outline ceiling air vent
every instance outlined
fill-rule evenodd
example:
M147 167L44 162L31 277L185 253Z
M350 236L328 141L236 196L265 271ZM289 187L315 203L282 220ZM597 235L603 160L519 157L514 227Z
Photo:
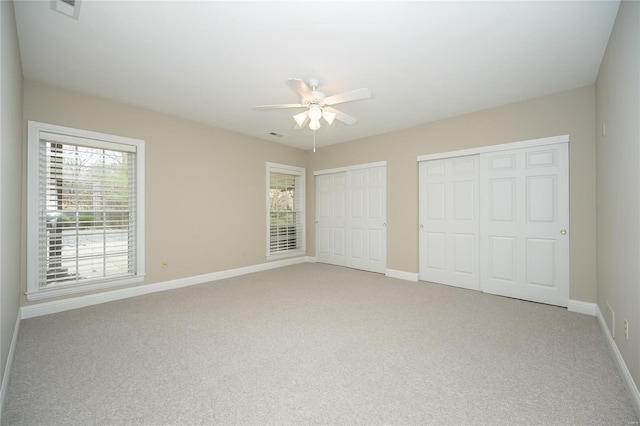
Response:
M77 20L79 15L80 0L51 0L51 8L55 11L59 12L63 14L71 17Z

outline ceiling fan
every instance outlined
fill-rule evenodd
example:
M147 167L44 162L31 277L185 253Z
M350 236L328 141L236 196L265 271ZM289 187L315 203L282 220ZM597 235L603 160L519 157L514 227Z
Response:
M365 88L359 89L328 97L323 93L317 90L320 83L318 79L311 79L308 85L301 79L291 79L287 80L287 85L298 94L301 96L301 102L297 104L282 104L257 106L253 109L260 110L265 110L291 108L305 108L306 110L292 116L296 124L296 129L303 129L308 122L310 130L317 130L321 127L320 120L322 117L330 126L335 119L349 125L353 124L357 121L356 118L333 108L331 106L342 103L369 98L373 95L370 90Z

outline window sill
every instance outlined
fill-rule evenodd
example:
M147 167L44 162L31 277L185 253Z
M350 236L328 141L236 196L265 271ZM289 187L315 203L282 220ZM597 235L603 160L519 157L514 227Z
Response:
M272 261L285 259L290 258L306 256L306 250L297 250L293 251L289 251L281 253L270 253L266 255L266 260L268 261Z
M66 296L102 289L144 282L144 275L139 275L137 276L105 281L100 281L89 283L71 285L59 287L54 287L46 289L41 289L36 291L26 292L27 301L33 301L47 299L62 296Z

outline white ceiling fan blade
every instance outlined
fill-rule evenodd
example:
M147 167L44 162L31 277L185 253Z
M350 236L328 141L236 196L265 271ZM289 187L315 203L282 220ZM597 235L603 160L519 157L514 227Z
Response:
M287 80L287 84L297 93L304 99L310 101L314 99L314 97L311 90L305 82L299 79L290 78L292 79Z
M253 108L256 110L268 110L279 109L292 108L296 108L305 107L305 105L299 104L277 104L273 105L267 105L257 106Z
M363 88L328 97L324 101L324 105L332 105L363 99L369 98L372 96L372 92L368 88Z
M353 124L357 122L357 119L354 117L330 107L325 107L324 110L331 113L335 113L336 115L336 119L344 123L349 125Z

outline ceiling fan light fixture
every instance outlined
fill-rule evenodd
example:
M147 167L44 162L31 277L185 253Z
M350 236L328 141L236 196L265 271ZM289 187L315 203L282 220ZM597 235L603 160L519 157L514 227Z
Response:
M319 129L321 126L319 121L317 120L312 119L309 124L309 129L314 130L314 131Z
M331 126L335 119L337 114L333 112L325 111L324 110L322 115L325 121Z
M287 80L287 84L301 99L300 103L294 104L285 104L263 105L254 107L254 109L259 111L288 108L305 108L304 112L292 116L296 124L296 129L302 129L307 128L307 123L309 129L314 131L320 129L321 125L320 121L323 119L330 125L336 120L349 125L355 124L357 122L356 118L337 110L333 109L333 105L369 98L373 95L370 90L365 88L342 93L328 97L323 93L318 91L319 80L314 79L310 80L308 84L299 79L291 78ZM83 0L54 0L57 1L74 1L78 2Z
M312 120L318 121L322 116L323 115L322 110L319 106L314 104L310 107L308 112L309 114L309 118Z
M295 121L298 126L299 127L303 127L304 124L307 118L307 111L300 113L293 116L294 121Z

